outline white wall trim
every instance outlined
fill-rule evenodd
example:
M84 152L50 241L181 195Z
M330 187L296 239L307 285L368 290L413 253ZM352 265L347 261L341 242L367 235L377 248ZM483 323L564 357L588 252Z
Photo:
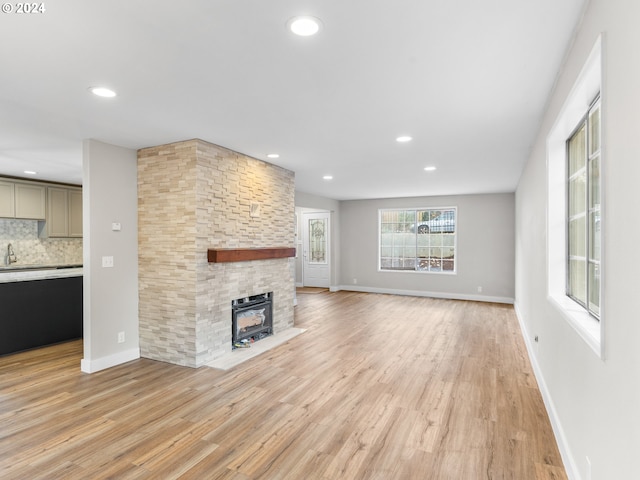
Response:
M444 292L434 292L419 290L403 290L384 288L348 285L339 285L330 287L330 292L335 292L343 290L370 293L392 294L397 295L413 296L439 298L457 300L465 300L486 302L512 304L514 303L514 298L479 295L464 294Z
M563 462L569 480L582 480L578 468L569 447L569 443L560 422L560 418L557 412L553 401L547 386L541 369L534 354L534 349L526 329L525 323L517 303L514 303L514 310L520 326L521 331L527 350L528 356L534 372L550 421Z
M93 373L125 363L140 358L140 348L134 348L94 360L82 359L81 362L81 371L85 373Z

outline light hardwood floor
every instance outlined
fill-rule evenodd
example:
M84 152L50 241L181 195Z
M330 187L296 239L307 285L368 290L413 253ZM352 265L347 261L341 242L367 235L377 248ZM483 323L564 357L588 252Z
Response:
M295 325L308 331L283 345L226 372L208 368L193 369L142 359L90 375L80 373L81 342L74 342L0 358L0 478L7 479L288 479L465 480L488 479L567 479L512 307L496 304L346 292L299 295Z

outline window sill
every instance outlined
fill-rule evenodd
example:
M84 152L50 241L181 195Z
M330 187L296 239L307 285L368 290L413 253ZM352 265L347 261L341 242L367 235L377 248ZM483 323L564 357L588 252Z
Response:
M551 302L586 343L597 355L601 359L603 359L603 352L601 338L601 323L593 317L583 308L565 295L548 295Z
M448 275L456 275L458 271L454 270L452 271L448 270L444 271L424 270L396 270L384 269L378 268L378 272L387 273L398 273L421 274L425 274Z

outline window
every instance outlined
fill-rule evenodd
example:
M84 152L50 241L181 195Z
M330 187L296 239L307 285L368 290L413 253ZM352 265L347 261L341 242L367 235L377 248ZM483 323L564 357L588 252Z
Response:
M606 123L605 111L600 108L607 100L598 93L602 91L602 40L599 36L565 101L547 138L547 290L550 303L586 343L601 359L605 357L603 335L606 319L606 300L600 293L597 284L604 285L606 276L606 259L600 245L606 241L604 235L600 236L598 231L606 228L604 213L604 192L600 191L600 182L592 181L600 176L604 166L598 154L597 168L591 171L592 180L589 188L597 188L598 192L589 193L587 184L589 172L585 171L584 185L569 185L569 178L581 176L575 167L570 175L569 144L572 140L577 144L581 143L574 137L591 113L596 113L598 118L598 147L591 152L602 151L602 158L606 155L605 135L599 121ZM588 206L584 206L584 233L581 233L577 204L570 207L569 195L581 198ZM593 214L591 232L598 232L597 241L594 237L588 244L587 214ZM570 262L584 257L583 269L578 269L579 262L575 262L576 269L572 272ZM586 289L589 265L591 265L592 275L589 293ZM569 296L569 292L583 299L583 304ZM577 285L580 278L584 279L584 292ZM591 314L587 307L589 301L596 306ZM585 238L583 245L577 246L580 242L577 238ZM584 248L584 252L580 256L578 248ZM569 225L570 218L575 221L573 226ZM569 243L574 243L571 255ZM589 299L589 295L597 294L596 298ZM586 159L588 149L585 145L584 150ZM584 186L584 195L578 193ZM575 235L573 240L569 239L570 234ZM600 99L594 104L594 98Z
M430 209L392 209L379 211L379 230L380 234L379 269L385 271L411 271L426 272L455 273L456 229L457 209L453 207Z
M567 295L585 308L589 313L598 319L600 308L600 267L601 255L600 168L601 164L600 145L600 104L597 98L576 130L567 142L567 233Z

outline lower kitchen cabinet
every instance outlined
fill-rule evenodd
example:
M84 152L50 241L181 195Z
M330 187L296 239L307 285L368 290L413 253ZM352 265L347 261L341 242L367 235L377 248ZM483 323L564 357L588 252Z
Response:
M6 354L81 338L83 334L83 276L27 281L0 283L0 303L2 310L0 317L0 355Z

